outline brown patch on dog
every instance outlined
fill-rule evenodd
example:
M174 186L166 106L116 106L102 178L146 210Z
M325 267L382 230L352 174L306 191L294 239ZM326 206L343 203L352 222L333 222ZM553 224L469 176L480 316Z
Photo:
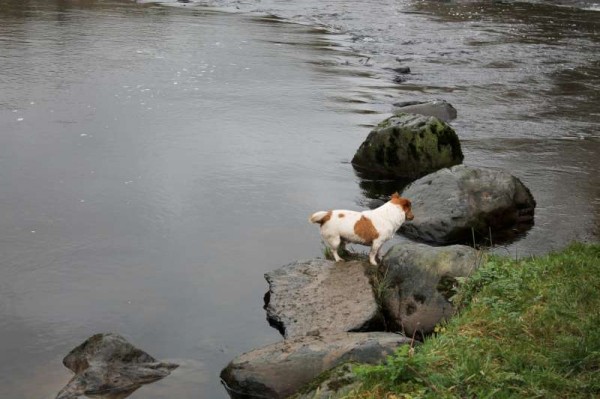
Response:
M362 217L355 223L354 228L354 233L363 239L366 244L371 244L375 239L379 237L379 234L375 228L371 220L364 216L360 216Z
M327 214L320 220L317 223L322 226L324 224L331 219L332 213L332 211L327 211Z
M342 218L346 216L345 215L344 213L339 213L338 216L338 218Z
M396 192L397 193L392 194L390 202L401 207L405 213L406 219L409 220L413 220L414 216L412 212L412 206L411 201L406 198L402 197Z

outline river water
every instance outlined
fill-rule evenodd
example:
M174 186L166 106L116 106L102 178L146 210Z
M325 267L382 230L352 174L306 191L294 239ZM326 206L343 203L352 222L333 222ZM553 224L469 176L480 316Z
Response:
M60 361L67 352L95 332L118 332L153 356L183 364L171 377L139 389L131 398L226 398L217 374L237 354L281 339L268 325L261 307L266 285L262 274L295 260L321 256L319 231L306 221L310 212L331 207L361 209L377 194L377 185L356 178L349 161L374 124L389 116L392 102L444 98L458 108L459 118L452 123L460 136L467 165L507 169L524 181L537 200L535 224L524 236L497 249L512 256L544 253L576 239L597 239L600 222L600 131L600 14L596 3L563 4L395 1L227 1L159 4L111 0L47 1L0 1L0 359L0 398L52 398L71 376ZM412 72L400 84L390 67L409 66Z

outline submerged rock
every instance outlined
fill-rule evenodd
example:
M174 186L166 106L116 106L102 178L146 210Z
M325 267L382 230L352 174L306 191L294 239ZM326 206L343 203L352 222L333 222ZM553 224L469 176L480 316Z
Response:
M433 116L445 122L448 122L457 118L457 110L449 103L444 100L435 99L435 100L423 102L417 101L395 103L393 110L394 114L409 113L427 116Z
M76 374L62 390L57 395L56 399L75 399L82 395L115 398L123 398L128 396L142 385L156 381L169 375L178 365L171 363L158 362L152 356L130 344L119 334L106 333L104 334L96 334L74 349L63 359L63 364Z
M221 378L231 398L236 399L261 397L275 399L283 399L295 394L299 389L323 372L347 362L352 362L376 364L382 361L400 345L409 344L411 340L399 334L376 332L369 333L340 333L324 336L298 336L243 354L232 361L221 373Z
M269 284L269 290L265 297L265 307L270 324L276 327L286 337L310 334L321 334L351 331L365 331L374 329L382 324L382 318L367 273L373 267L366 262L357 261L337 262L320 259L293 263L266 274L265 277Z
M458 137L453 129L444 122L434 117L411 114L400 114L385 120L372 130L366 139L361 145L352 159L352 164L362 177L369 178L388 178L392 179L417 178L446 167L460 164L463 159L463 155Z
M444 247L434 247L424 244L410 243L396 244L385 254L379 267L384 293L382 302L388 324L391 329L401 331L408 336L415 334L421 336L432 332L437 324L451 316L455 311L450 299L453 295L457 277L468 277L479 265L477 251L472 248L461 245L455 245Z
M503 230L515 228L522 230L532 225L536 202L530 192L519 179L504 171L499 170L483 169L460 165L433 173L414 182L403 191L402 196L411 199L414 219L403 224L400 231L408 236L430 242L444 244L458 242L471 242L473 234L484 236L500 237L505 234Z

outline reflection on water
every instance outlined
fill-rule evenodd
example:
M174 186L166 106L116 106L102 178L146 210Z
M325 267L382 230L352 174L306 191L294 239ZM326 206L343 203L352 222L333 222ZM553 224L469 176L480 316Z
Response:
M212 4L234 12L222 13L190 3L173 7L125 1L10 1L0 2L0 279L0 355L10 361L0 365L0 398L50 398L70 377L59 361L73 345L94 332L115 331L129 337L160 358L178 358L182 366L167 378L134 391L131 398L226 398L218 380L218 371L235 355L280 338L267 324L261 305L266 286L262 274L292 261L320 255L320 239L305 217L316 209L331 207L355 209L399 188L398 182L367 182L356 178L349 161L373 125L388 116L393 102L445 98L459 110L453 125L462 141L466 165L508 169L530 188L537 201L535 225L523 238L505 247L506 253L542 253L576 239L597 238L600 217L598 108L600 81L598 13L578 8L522 3L347 1L237 3L224 0ZM394 83L392 67L410 66L406 82Z

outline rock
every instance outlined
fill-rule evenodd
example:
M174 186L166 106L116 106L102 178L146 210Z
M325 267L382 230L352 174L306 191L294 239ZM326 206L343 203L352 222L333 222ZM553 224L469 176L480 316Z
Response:
M244 354L233 360L221 373L221 378L231 398L236 399L261 397L275 399L286 398L294 394L302 387L323 372L346 362L354 362L376 364L392 354L398 346L410 343L410 339L398 334L378 332L368 333L340 333L324 336L297 336Z
M519 179L504 171L499 170L483 169L459 165L433 173L414 182L403 191L402 196L411 200L414 219L403 224L400 231L407 236L430 242L441 244L460 242L472 242L472 234L489 238L491 229L492 240L502 238L507 233L502 230L511 229L523 230L531 226L536 203L530 192Z
M372 130L366 139L361 145L352 159L352 164L362 177L369 178L388 178L392 179L417 178L440 169L462 163L463 156L459 140L455 132L450 126L436 118L412 114L401 114L385 120Z
M354 261L336 263L328 260L315 259L307 261L293 263L266 274L265 278L269 284L269 290L265 296L265 307L270 324L275 327L286 337L318 333L322 335L339 332L372 330L382 325L382 318L367 273L370 269L374 272L373 267L366 262Z
M409 67L403 66L405 67L400 67L392 68L393 71L400 74L410 74L411 72L411 71L410 67Z
M477 251L467 246L457 245L442 247L434 247L423 244L413 243L404 243L393 246L384 256L379 270L384 286L383 305L389 327L394 330L401 331L408 336L415 334L421 336L432 332L437 324L451 316L455 312L450 299L454 294L454 290L457 277L468 277L479 265Z
M326 371L318 376L308 384L303 387L295 394L287 399L326 399L344 397L352 391L360 387L360 383L356 375L352 370L354 363L345 363L330 370Z
M110 333L96 334L74 349L63 359L63 364L76 374L71 380L57 395L56 399L75 399L82 395L92 395L109 394L113 397L126 397L142 385L159 380L169 375L171 371L179 366L175 364L159 362L147 353L133 346L119 335Z
M433 116L445 122L448 122L457 118L457 110L449 103L444 100L437 99L431 101L421 102L417 101L397 103L393 104L395 108L393 110L394 114L408 113L424 115L425 116Z

